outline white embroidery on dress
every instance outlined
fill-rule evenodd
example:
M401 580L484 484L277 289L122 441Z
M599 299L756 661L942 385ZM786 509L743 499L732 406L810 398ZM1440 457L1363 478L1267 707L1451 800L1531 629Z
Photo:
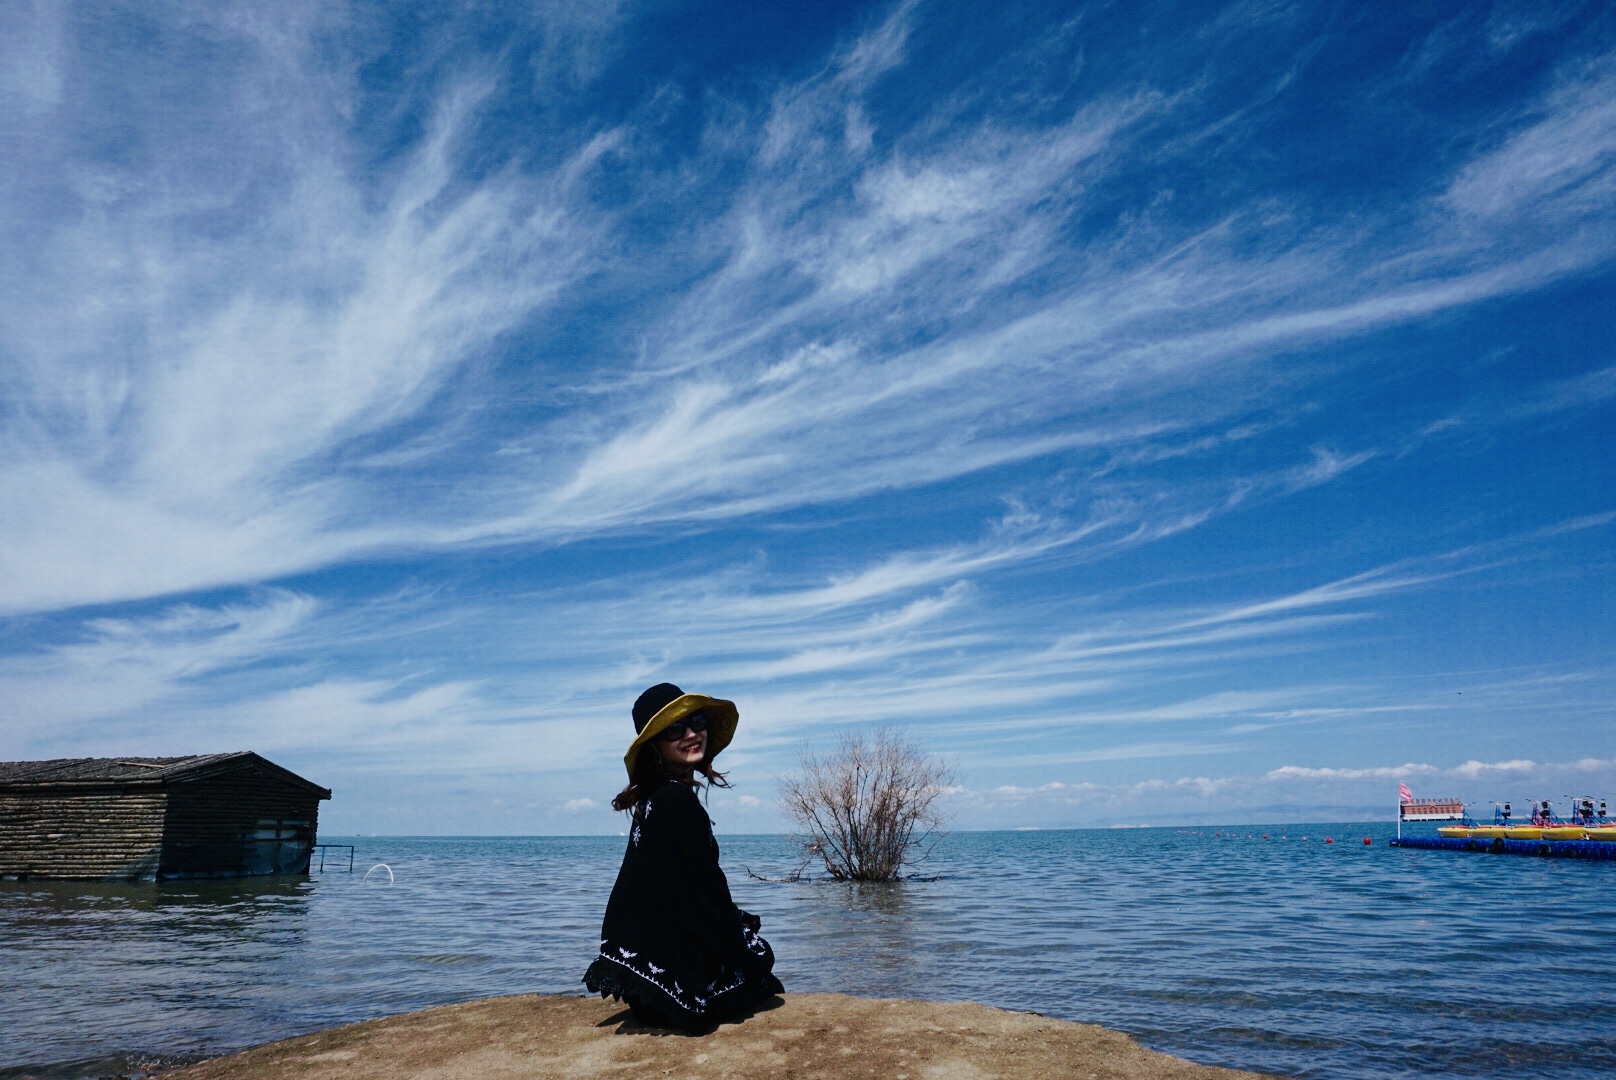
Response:
M644 960L643 967L629 962L626 958L636 957L638 953L617 945L611 951L620 955L609 955L604 948L600 958L616 963L662 991L682 1010L699 1014L706 1014L717 999L744 986L746 980L740 971L724 967L720 976L700 994L688 992L673 978L663 979L658 977L666 974L666 970Z

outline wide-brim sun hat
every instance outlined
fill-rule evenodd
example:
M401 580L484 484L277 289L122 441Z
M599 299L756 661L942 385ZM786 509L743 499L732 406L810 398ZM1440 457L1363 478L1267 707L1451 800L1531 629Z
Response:
M702 713L708 720L707 760L711 760L732 741L738 722L738 709L732 701L701 694L686 693L672 683L662 683L645 690L636 701L633 708L633 719L637 734L623 757L631 781L635 774L635 767L641 749L670 726L698 712Z

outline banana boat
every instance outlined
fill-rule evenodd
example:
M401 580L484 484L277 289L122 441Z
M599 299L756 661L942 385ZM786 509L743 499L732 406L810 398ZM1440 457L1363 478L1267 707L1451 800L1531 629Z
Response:
M1616 826L1592 829L1579 826L1514 826L1478 825L1474 826L1448 826L1437 829L1441 836L1452 838L1531 840L1553 840L1562 841L1592 839L1605 839L1616 840Z
M1542 826L1464 825L1456 826L1439 827L1439 835L1452 838L1532 840L1547 838L1546 835L1550 830Z

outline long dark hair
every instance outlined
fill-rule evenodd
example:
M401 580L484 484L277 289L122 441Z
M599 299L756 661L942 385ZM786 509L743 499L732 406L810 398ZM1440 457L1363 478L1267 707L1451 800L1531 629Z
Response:
M613 810L632 811L638 815L652 791L674 775L665 765L654 738L642 745L637 755L630 782L612 801ZM705 777L708 788L715 787L730 788L730 784L722 773L713 768L710 740L702 760L693 767Z

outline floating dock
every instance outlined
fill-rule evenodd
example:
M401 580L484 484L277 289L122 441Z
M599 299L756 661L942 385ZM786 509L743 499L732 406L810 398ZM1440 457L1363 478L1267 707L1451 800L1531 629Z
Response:
M1604 860L1616 860L1616 841L1573 841L1523 840L1499 838L1405 837L1391 840L1391 846L1410 848L1558 858Z

